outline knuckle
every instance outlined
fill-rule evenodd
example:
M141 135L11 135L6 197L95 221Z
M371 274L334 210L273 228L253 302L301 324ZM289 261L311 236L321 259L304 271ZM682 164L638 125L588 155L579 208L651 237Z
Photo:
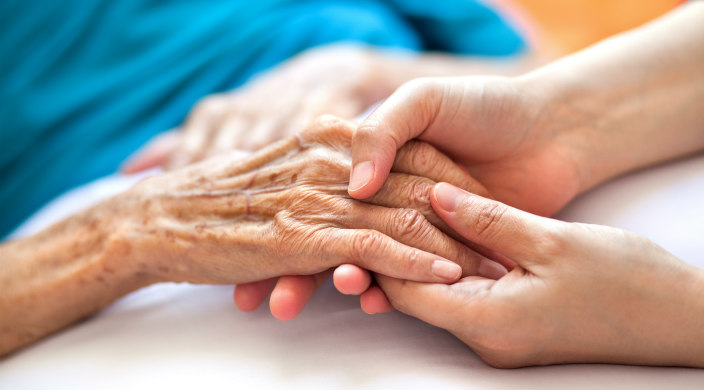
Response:
M481 206L480 207L474 219L473 224L477 235L481 237L485 237L489 238L497 233L497 231L501 229L501 223L503 220L506 209L499 204L494 202L489 203Z
M411 184L410 193L412 204L423 205L428 205L432 188L432 184L425 180L421 179L416 179Z
M437 161L437 156L434 152L436 151L429 144L422 142L415 141L410 145L412 152L410 159L410 163L412 168L419 169L433 167Z
M370 230L358 231L353 236L350 249L351 249L349 256L352 261L360 263L365 263L376 257L375 254L382 249L385 244L381 233Z
M427 233L427 221L424 216L420 211L413 209L404 209L399 211L398 218L394 218L391 223L395 224L395 230L400 237L407 239L415 240L424 237Z
M318 116L313 120L309 122L307 126L299 134L302 139L308 142L317 143L329 144L337 140L342 141L343 144L347 144L352 137L353 127L351 123L335 116L326 114Z
M379 127L379 123L374 120L368 119L359 125L355 131L354 137L356 141L357 140L365 142L373 142L377 135Z

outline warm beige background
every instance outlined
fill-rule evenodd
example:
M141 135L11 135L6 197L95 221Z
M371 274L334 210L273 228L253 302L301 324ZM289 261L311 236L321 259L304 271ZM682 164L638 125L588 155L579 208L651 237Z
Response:
M669 11L682 2L681 0L496 0L500 7L504 7L527 29L531 39L540 51L555 55L564 54L581 49L597 41L617 33L636 27Z

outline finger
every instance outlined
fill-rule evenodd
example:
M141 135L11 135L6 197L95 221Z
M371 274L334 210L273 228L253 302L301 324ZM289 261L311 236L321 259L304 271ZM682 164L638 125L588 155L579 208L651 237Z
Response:
M432 85L420 79L403 85L366 119L360 125L354 134L352 142L352 169L350 178L349 193L352 197L359 199L368 198L379 190L389 174L398 149L409 140L421 135L432 123L439 109L442 96Z
M360 217L367 226L378 230L406 244L450 258L462 266L464 275L481 275L495 280L506 274L506 270L511 264L503 261L493 253L470 242L452 229L435 214L430 205L430 197L435 183L429 179L403 174L391 173L387 181L378 193L367 200L395 210L385 210L393 216L381 217L371 211L364 213ZM411 209L420 211L426 222L414 222L412 218L421 218L417 215L412 215ZM390 226L384 226L382 222L388 222Z
M487 299L490 295L490 290L495 281L478 277L470 277L460 283L456 283L451 285L413 282L392 278L382 275L376 275L376 279L392 307L404 313L422 320L433 325L452 331L457 330L466 324L466 318L473 318L475 308L486 307ZM458 316L465 319L464 321L458 321Z
M293 319L298 316L315 292L328 278L332 271L328 270L314 275L302 275L284 276L280 277L271 294L269 306L271 312L274 317L282 321L288 321Z
M239 284L235 287L234 296L234 300L238 308L243 311L248 312L256 310L269 294L276 283L277 277L255 282Z
M456 240L487 258L493 260L509 270L515 267L515 262L495 251L488 250L464 238L439 218L430 205L430 195L435 184L434 180L448 182L466 190L468 188L478 194L487 194L488 192L482 185L474 180L465 170L428 144L421 142L410 141L400 150L394 165L395 172L391 173L382 187L376 194L365 201L392 208L411 208L421 211L426 218L443 232ZM488 262L487 267L496 269L501 272L500 268ZM398 173L397 168L402 171L408 171L408 174ZM433 155L442 157L436 160ZM415 156L426 156L419 159ZM442 158L448 159L443 163ZM435 170L436 165L439 169Z
M333 282L338 291L347 295L359 295L366 291L370 287L372 280L369 272L352 264L343 264L336 268L333 274Z
M368 314L377 314L390 312L394 310L393 306L387 298L385 294L379 286L373 285L360 296L360 305L363 311Z
M398 152L392 168L392 172L405 173L411 175L427 178L435 182L447 182L465 190L486 197L491 197L488 190L480 183L469 174L467 170L456 163L444 154L428 143L416 141L410 141L403 146Z
M356 227L363 226L381 232L402 244L408 245L428 253L432 253L461 265L463 275L481 275L497 279L506 274L506 270L498 264L492 261L443 233L426 219L420 211L413 209L386 208L377 206L365 207L370 205L360 205L354 219Z
M323 257L328 267L346 263L351 263L372 271L400 278L419 281L442 283L450 283L459 279L462 273L462 268L446 258L403 244L376 230L366 229L338 229L332 228L314 232L312 239L320 243L324 250Z
M489 249L502 253L524 267L530 260L539 260L540 251L537 247L541 244L547 244L553 241L561 222L537 216L508 206L502 203L471 194L447 183L437 183L431 195L431 204L438 215L452 228L469 240Z
M170 130L156 136L126 160L121 167L120 171L125 174L133 174L164 165L170 156L178 146L180 142L181 133L177 130Z

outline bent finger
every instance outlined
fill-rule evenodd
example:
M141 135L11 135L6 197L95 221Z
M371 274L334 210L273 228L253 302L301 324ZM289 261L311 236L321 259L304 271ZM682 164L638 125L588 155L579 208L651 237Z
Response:
M396 91L367 118L362 122L355 132L352 141L352 168L349 187L349 193L353 198L362 199L370 197L379 190L385 181L391 169L398 149L409 140L421 135L432 123L439 109L442 97L437 88L423 79L419 79L405 84Z
M297 317L314 294L319 287L326 281L332 272L332 270L327 270L314 275L292 275L280 277L275 286L271 294L269 305L271 313L277 319L283 321L288 321Z
M360 296L360 305L363 311L368 314L377 314L390 312L394 310L392 305L380 287L376 285L373 285Z
M333 282L337 290L343 294L350 295L359 295L366 291L370 287L372 280L371 276L369 272L353 264L343 264L336 268L333 274Z
M328 266L350 263L372 271L392 276L411 280L442 283L450 283L459 279L462 273L462 268L457 264L443 257L403 244L376 230L366 229L336 229L326 229L326 231L316 233L325 235L320 241L324 247L323 255Z
M403 146L398 152L392 168L392 172L404 173L429 179L435 182L447 182L465 190L482 196L491 198L489 191L478 181L471 176L465 168L456 163L451 159L428 143L419 141L410 141Z
M411 316L415 317L433 325L452 331L456 330L467 322L463 319L473 317L472 309L476 307L481 308L489 295L491 287L495 281L477 277L469 277L467 281L450 285L412 282L393 278L382 275L376 275L375 278L393 308Z
M246 312L250 312L256 310L267 297L276 283L277 277L255 282L239 284L235 286L234 295L234 299L235 303L239 309Z
M426 219L423 214L415 209L387 208L369 205L364 212L358 213L355 217L355 221L358 225L373 229L380 232L402 244L417 248L427 253L431 253L453 261L461 266L463 275L480 275L496 279L504 275L506 271L502 266L488 259L480 254L443 233Z

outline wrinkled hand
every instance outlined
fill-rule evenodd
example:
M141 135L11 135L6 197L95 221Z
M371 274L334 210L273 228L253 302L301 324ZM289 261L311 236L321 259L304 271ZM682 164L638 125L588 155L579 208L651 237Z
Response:
M434 183L442 181L451 182L480 194L488 195L485 189L463 170L444 155L426 143L418 142L408 142L397 154L390 178L378 193L365 201L388 207L417 209L425 218L444 232L454 233L437 217L430 206L429 197ZM330 271L314 275L287 276L237 285L235 292L235 301L240 310L251 311L257 308L271 292L269 304L271 312L277 319L288 320L296 318L316 289L329 277ZM348 294L361 294L371 284L371 276L360 268L346 263L334 271L335 283L339 290ZM426 234L423 228L411 220L419 216L397 220L387 220L387 224L395 224L410 237L420 237ZM504 268L494 262L484 259L479 261L476 273L492 278L499 278L506 272ZM471 244L455 233L454 238L466 246ZM503 266L512 266L510 261ZM399 181L399 177L406 178Z
M124 195L125 210L136 210L125 222L124 229L130 233L125 250L150 255L153 259L141 259L145 271L157 274L162 280L217 284L243 283L263 280L281 275L312 275L344 263L352 263L380 273L421 281L450 282L458 279L461 274L476 274L483 258L444 234L429 222L422 213L406 206L425 202L412 200L414 194L407 188L432 187L433 181L400 173L392 174L388 186L379 193L372 204L351 199L347 193L347 180L349 176L349 147L354 125L328 116L319 120L298 136L287 139L238 162L226 155L177 171L145 180Z
M185 122L183 128L166 137L158 136L126 163L123 169L128 174L166 163L166 169L175 169L217 154L236 149L252 151L299 132L321 114L330 114L346 118L352 118L360 114L371 105L389 95L394 90L377 75L372 54L365 48L348 45L332 45L308 50L229 93L216 94L206 97L195 106Z
M701 299L704 288L704 277L701 270L682 262L644 237L618 229L602 226L563 222L536 216L461 190L448 184L442 183L435 186L431 202L438 215L464 237L515 261L518 265L499 281L471 275L452 285L428 284L400 280L378 275L377 280L396 309L450 331L468 345L483 359L493 366L510 367L576 362L593 362L662 365L702 366L704 362L704 304Z

